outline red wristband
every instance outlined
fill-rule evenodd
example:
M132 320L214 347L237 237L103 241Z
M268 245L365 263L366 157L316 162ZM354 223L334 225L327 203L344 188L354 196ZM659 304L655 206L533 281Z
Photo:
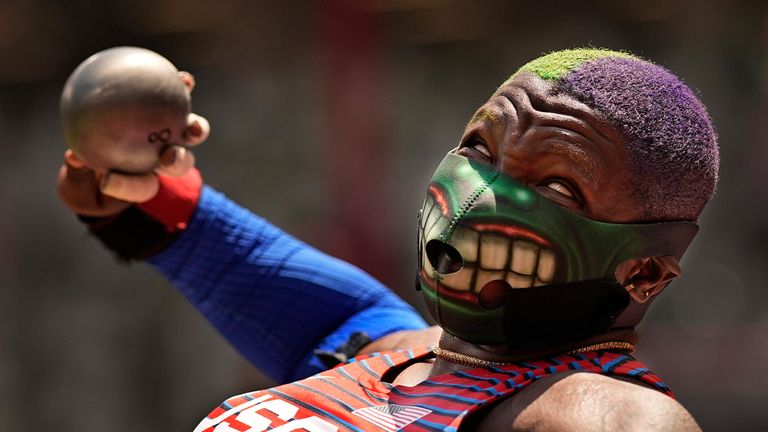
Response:
M167 232L174 232L184 230L196 207L200 196L202 185L202 178L200 172L194 168L183 176L177 177L158 175L159 183L159 190L156 196L148 201L137 205L140 209L165 225Z

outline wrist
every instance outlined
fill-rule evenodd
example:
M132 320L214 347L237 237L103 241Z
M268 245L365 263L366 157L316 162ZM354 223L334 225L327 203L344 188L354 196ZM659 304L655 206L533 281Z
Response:
M116 215L101 217L93 217L78 215L79 219L88 226L91 233L123 260L144 260L156 255L164 250L175 241L179 234L185 229L197 206L202 188L202 180L200 174L195 168L181 177L158 176L159 190L155 197L146 203L131 205Z
M202 179L200 173L196 168L192 168L183 176L174 177L158 174L159 191L151 200L137 205L141 210L164 225L165 229L170 233L184 230L196 207L199 199L202 187Z

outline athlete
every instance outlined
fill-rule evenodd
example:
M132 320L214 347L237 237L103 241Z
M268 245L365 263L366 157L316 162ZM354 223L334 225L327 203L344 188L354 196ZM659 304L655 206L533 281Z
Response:
M678 262L698 229L695 222L714 192L719 161L715 131L703 105L681 81L664 68L625 53L594 49L553 52L524 65L472 116L458 147L450 151L434 173L419 219L419 287L440 330L426 327L408 308L367 275L307 247L203 185L195 169L176 177L161 175L132 176L93 172L70 150L60 174L60 196L107 246L126 259L149 259L253 362L283 381L315 375L278 387L233 397L211 412L198 426L198 431L467 430L698 430L697 424L658 377L631 356L637 336L635 329L649 305L681 271ZM207 134L204 123L192 117L189 136L199 142ZM148 183L160 190L150 201L132 205ZM160 157L169 173L187 152L179 150L175 157ZM336 364L336 368L318 373L319 368Z

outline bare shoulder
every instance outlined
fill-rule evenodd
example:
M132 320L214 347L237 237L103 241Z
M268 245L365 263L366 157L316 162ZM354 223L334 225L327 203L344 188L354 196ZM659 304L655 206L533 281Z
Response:
M376 352L411 348L419 346L436 346L442 333L441 327L433 326L425 329L399 331L387 335L372 342L361 349L356 355L368 354Z
M690 413L675 400L653 389L634 383L594 373L574 372L550 377L532 384L520 393L498 405L479 420L475 429L485 431L548 431L555 430L624 431L701 431Z

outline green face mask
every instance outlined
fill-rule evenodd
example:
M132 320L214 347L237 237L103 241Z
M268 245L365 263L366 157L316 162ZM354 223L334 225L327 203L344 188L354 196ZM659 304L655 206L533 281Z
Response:
M617 316L630 303L626 289L617 283L614 273L618 264L632 258L667 256L680 257L699 229L693 222L670 222L646 224L613 224L586 219L547 199L528 187L488 165L449 153L438 167L431 181L425 202L419 216L419 285L431 314L443 329L464 340L479 344L505 344L511 347L538 346L581 340L608 330Z

